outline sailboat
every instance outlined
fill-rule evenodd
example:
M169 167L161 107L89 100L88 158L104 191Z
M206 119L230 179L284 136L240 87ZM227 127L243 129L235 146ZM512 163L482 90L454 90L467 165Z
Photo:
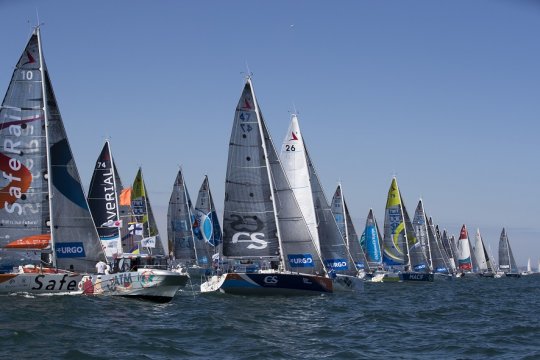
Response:
M472 261L469 241L468 232L465 225L463 225L460 231L460 235L459 239L457 243L457 248L458 270L461 272L462 276L466 273L472 272Z
M0 179L0 224L2 231L0 238L0 262L4 273L0 274L0 293L26 292L31 293L80 293L78 285L84 273L94 272L96 262L106 261L88 206L51 83L43 55L40 28L36 26L16 66L0 110L0 167L3 175Z
M337 224L340 231L344 237L347 247L355 263L356 267L359 271L361 275L360 278L365 278L366 273L370 279L373 272L361 244L361 238L359 239L347 206L343 192L342 185L339 183L332 199L332 213L333 213ZM365 231L362 235L365 243Z
M426 218L428 234L431 263L431 267L434 273L439 277L448 278L452 278L453 273L448 256L446 253L442 244L442 240L441 235L438 229L438 226L434 225L433 221L430 216L429 220L426 214Z
M421 247L421 243L415 237L411 222L405 207L398 187L396 178L394 176L388 193L385 215L383 242L384 246L383 253L383 261L387 266L392 267L397 266L403 268L398 274L400 281L434 281L434 276L430 269Z
M529 257L527 263L527 267L526 271L521 272L521 275L524 276L530 275L533 274L532 269L531 263L531 259Z
M358 239L353 239L348 236L356 234L341 232L323 190L300 129L297 115L292 113L290 125L283 142L280 158L285 172L304 218L315 220L314 226L310 226L310 232L325 264L326 269L328 269L334 283L334 290L357 290L363 287L363 282L360 278L358 269L350 251L351 247L356 242L355 256L362 251ZM343 230L353 232L352 221Z
M131 195L136 195L131 201L136 210L138 217L133 214L130 238L135 238L130 242L136 244L136 252L124 253L122 243L122 228L129 231L129 227L123 227L120 210L121 206L119 199L122 195L123 187L114 162L110 147L109 141L106 141L96 163L90 185L88 200L91 212L112 268L112 272L85 276L80 283L83 293L89 295L107 295L139 298L159 302L167 302L171 300L180 288L184 286L189 278L186 274L181 274L167 270L169 260L165 255L158 236L142 175L142 169L139 169ZM124 192L124 197L129 197L129 192Z
M493 263L493 259L490 256L484 243L479 229L477 228L475 245L473 247L475 257L477 261L478 271L479 276L485 277L500 278L502 274L497 271Z
M369 282L383 282L386 278L386 273L383 269L383 257L381 249L382 236L381 236L377 222L372 209L370 209L368 213L364 230L361 237L361 244L365 254L367 263L372 271L366 280Z
M446 229L445 228L442 232L441 238L441 242L445 251L446 252L450 268L450 272L455 275L457 273L456 256L456 252L453 237L449 237Z
M201 284L201 292L217 291L236 294L312 294L329 293L333 291L333 284L331 279L323 275L325 268L283 169L257 102L250 77L247 77L246 82L237 106L230 140L225 190L223 228L223 255L237 264L231 269L218 269L218 273ZM219 271L229 271L223 274Z
M215 207L209 184L208 176L205 176L203 182L200 187L194 211L194 218L193 229L195 241L202 241L205 252L212 260L212 267L215 268L219 265L220 259L220 246L222 242L222 233L221 228Z
M169 202L167 217L167 225L169 246L173 259L173 263L182 271L187 271L192 276L196 278L204 274L209 268L211 264L211 256L203 240L195 236L194 231L198 227L194 225L195 219L192 202L185 183L182 170L179 169L174 183L173 188Z
M521 275L517 267L513 254L509 241L507 234L503 227L500 237L499 244L499 270L504 272L505 276L510 277L520 277Z

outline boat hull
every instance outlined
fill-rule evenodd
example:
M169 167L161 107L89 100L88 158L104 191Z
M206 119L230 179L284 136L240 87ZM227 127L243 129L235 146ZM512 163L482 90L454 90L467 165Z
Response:
M343 291L359 291L363 290L364 286L364 280L361 278L347 275L337 274L335 278L332 279L333 287L334 292Z
M184 287L189 279L188 275L166 270L154 269L140 269L135 272L125 272L110 274L104 274L85 276L79 286L83 293L87 295L108 296L118 296L143 299L162 303L171 301L180 288Z
M247 295L302 295L326 293L333 293L333 284L331 279L320 276L307 274L285 273L275 273L228 273L218 276L213 276L206 282L201 285L201 292L213 292L217 291L228 294Z
M37 272L35 273L16 273L0 274L0 294L28 293L33 294L58 294L63 293L67 294L71 293L76 294L81 294L78 285L84 275L75 273L43 273Z
M519 273L505 273L505 276L508 277L520 278L521 276L521 274Z
M430 273L426 273L406 272L401 272L403 273L399 273L399 277L400 281L405 282L433 282L434 280L434 274Z

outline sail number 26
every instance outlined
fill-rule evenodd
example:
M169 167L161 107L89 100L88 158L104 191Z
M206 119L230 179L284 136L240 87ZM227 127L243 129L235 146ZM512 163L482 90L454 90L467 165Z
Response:
M295 146L293 145L285 145L285 150L288 151L295 151Z

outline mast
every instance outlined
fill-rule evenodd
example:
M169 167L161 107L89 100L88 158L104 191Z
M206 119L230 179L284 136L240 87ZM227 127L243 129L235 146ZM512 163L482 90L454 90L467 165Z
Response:
M261 122L261 116L259 112L259 108L254 89L251 81L251 77L249 74L247 77L247 81L250 85L250 89L253 95L254 109L257 115L257 119L259 131L261 138L266 167L267 175L269 179L270 191L272 195L272 206L276 223L276 229L282 267L286 266L281 238L280 223L277 214L278 214L277 210L276 203L274 188L275 188L268 158L267 147L265 138ZM324 261L323 264L324 267Z
M191 237L193 240L193 244L195 255L195 260L198 266L199 265L199 259L197 251L197 247L195 244L195 237L193 231L193 225L192 221L193 217L192 218L191 208L186 186L185 180L183 174L182 168L180 166L180 172L182 180L184 196L186 200L187 211L188 213L190 223L189 230L190 228Z
M41 86L43 98L43 106L42 110L44 115L45 132L47 167L47 187L48 195L49 217L49 226L51 237L51 258L53 267L57 266L56 262L55 239L55 229L53 217L52 200L53 202L52 181L52 172L50 148L49 129L48 112L47 103L48 105L47 95L45 87L45 76L44 61L42 51L40 31L40 25L37 25L34 30L37 36L38 41L38 45L40 65L39 69L41 76Z
M350 249L350 245L349 234L348 226L346 216L345 207L344 196L342 187L341 182L338 182L338 185L340 189L341 197L341 205L343 210L344 216L344 222L346 245L347 249Z

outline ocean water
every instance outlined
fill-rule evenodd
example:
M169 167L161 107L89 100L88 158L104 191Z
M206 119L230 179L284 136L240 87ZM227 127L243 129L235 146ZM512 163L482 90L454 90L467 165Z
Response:
M314 358L327 359L540 359L540 275L519 278L484 279L471 276L453 281L444 280L421 284L402 283L388 284L367 284L362 292L312 296L280 297L250 297L219 294L201 294L187 287L168 304L159 304L131 299L75 296L36 296L13 295L0 297L0 358L31 359L306 359Z

